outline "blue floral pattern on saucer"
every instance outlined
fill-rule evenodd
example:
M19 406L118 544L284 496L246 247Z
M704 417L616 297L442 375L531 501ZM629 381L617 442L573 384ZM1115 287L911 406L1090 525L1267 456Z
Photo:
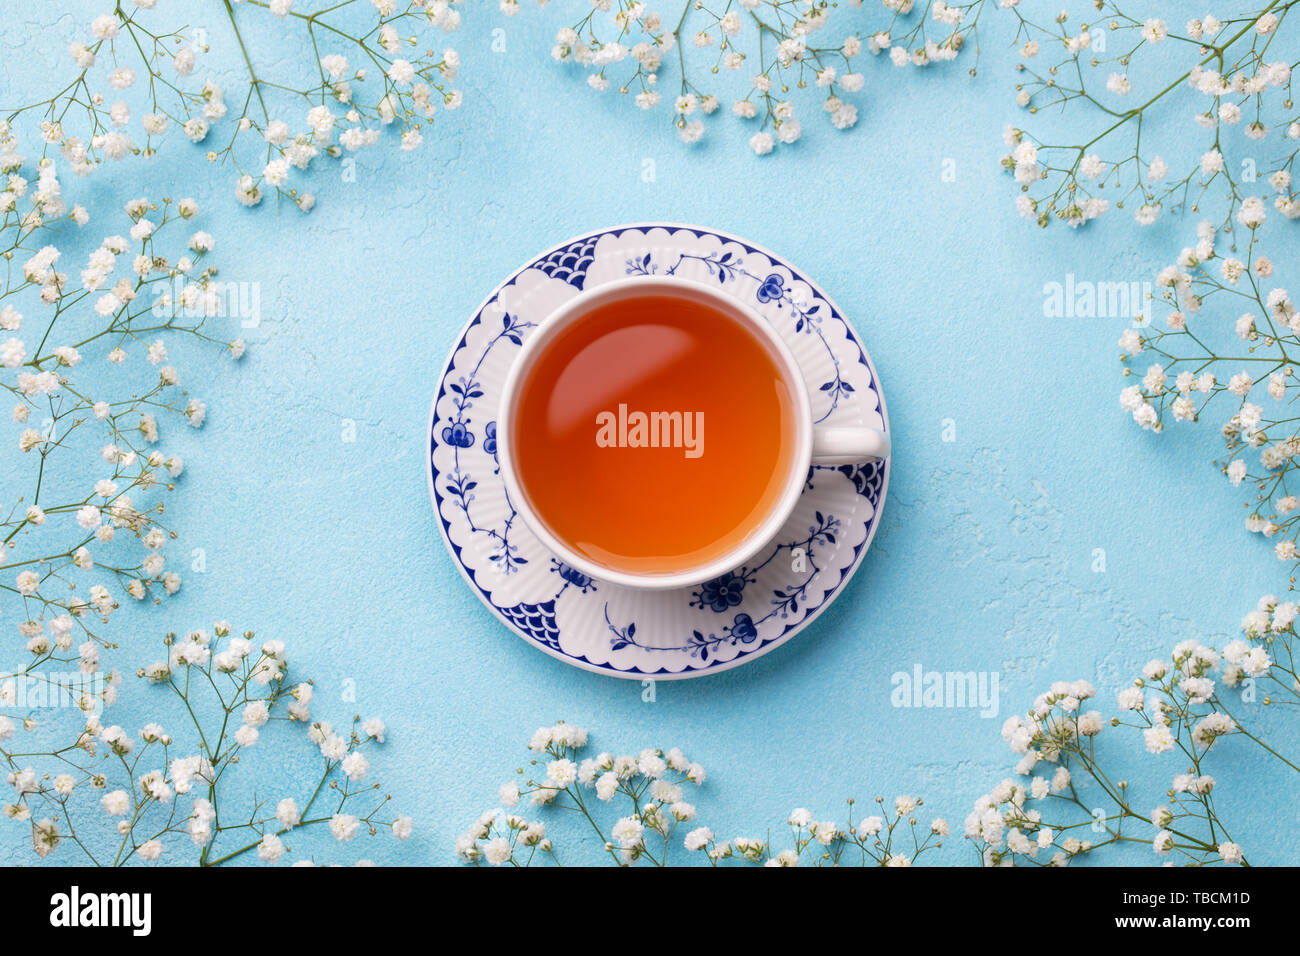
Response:
M871 543L888 486L888 463L811 468L800 503L780 534L750 563L696 587L664 592L634 591L591 579L550 555L524 526L505 490L497 462L496 419L504 379L527 334L559 306L583 290L630 275L670 274L716 285L764 315L790 345L807 379L817 422L889 429L883 397L871 361L851 325L824 293L790 265L751 243L712 230L667 224L621 226L578 237L549 250L512 275L489 296L465 328L442 373L432 408L428 436L429 486L443 538L466 579L490 610L528 643L577 667L627 678L681 679L727 669L767 653L802 631L842 591Z

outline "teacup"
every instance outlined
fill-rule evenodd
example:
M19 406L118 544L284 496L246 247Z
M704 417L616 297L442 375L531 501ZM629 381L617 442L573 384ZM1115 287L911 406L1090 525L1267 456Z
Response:
M794 512L811 465L839 465L886 459L891 449L888 434L869 427L828 427L814 423L807 383L791 350L763 316L718 288L672 276L634 276L590 288L566 302L530 333L507 377L497 424L498 464L513 508L559 562L595 580L633 589L669 589L698 585L742 566L771 541ZM657 401L672 408L639 407Z

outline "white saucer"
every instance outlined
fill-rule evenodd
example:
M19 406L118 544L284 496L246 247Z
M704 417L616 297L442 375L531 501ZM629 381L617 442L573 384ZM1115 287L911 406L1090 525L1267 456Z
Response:
M747 566L695 588L656 592L630 590L594 581L555 560L534 538L510 504L496 463L495 420L503 381L525 335L561 304L584 289L631 274L666 273L716 284L769 319L790 346L808 379L815 418L821 423L889 428L883 396L868 353L833 301L795 269L766 250L726 234L691 226L645 223L602 230L558 245L509 276L484 302L464 330L442 373L429 424L429 489L445 542L467 581L493 613L532 646L579 668L625 678L681 679L721 671L765 655L806 628L844 588L873 540L888 485L888 463L811 468L803 497L777 538Z

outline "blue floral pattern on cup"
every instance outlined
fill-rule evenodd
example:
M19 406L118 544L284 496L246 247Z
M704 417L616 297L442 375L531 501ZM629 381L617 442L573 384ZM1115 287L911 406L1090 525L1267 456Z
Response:
M694 596L699 606L707 606L717 613L740 604L743 597L743 591L746 581L742 576L733 571L705 583Z
M445 443L460 448L470 448L474 443L475 437L469 430L467 421L454 423L442 429L442 439Z
M759 287L756 293L757 300L761 303L767 303L781 300L784 295L784 279L778 274L769 274Z

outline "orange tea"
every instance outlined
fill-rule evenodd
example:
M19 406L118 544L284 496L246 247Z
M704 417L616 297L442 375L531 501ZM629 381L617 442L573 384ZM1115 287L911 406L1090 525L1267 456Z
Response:
M520 384L510 448L522 489L532 509L555 537L592 562L612 570L638 574L677 573L703 566L740 546L777 504L788 483L796 431L792 388L772 347L739 319L711 305L671 295L649 294L595 307L572 322L543 347Z

